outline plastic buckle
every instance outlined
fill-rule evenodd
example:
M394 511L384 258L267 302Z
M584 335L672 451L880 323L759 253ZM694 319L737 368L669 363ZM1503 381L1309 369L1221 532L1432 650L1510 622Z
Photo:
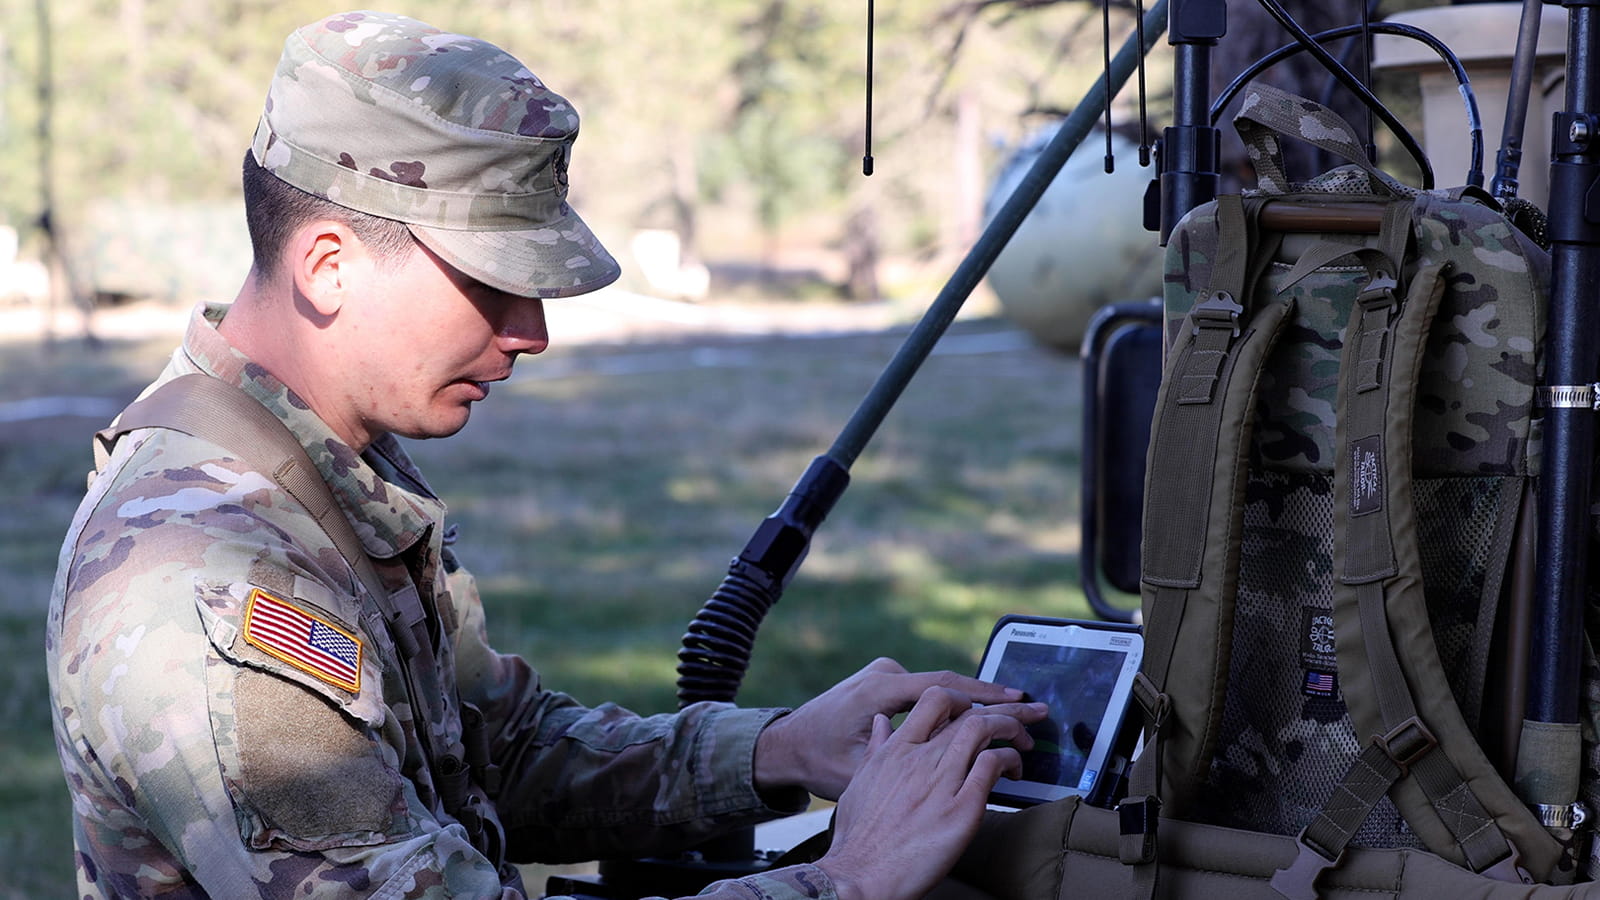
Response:
M1119 842L1119 857L1125 865L1145 864L1154 862L1156 855L1156 838L1161 802L1157 796L1147 795L1141 798L1124 798L1117 806L1121 838Z
M1357 301L1366 311L1396 307L1400 304L1397 295L1398 283L1394 277L1384 270L1378 270L1357 297Z
M1228 291L1216 291L1194 306L1190 314L1194 321L1193 334L1198 336L1202 327L1218 327L1231 329L1231 337L1237 337L1240 333L1239 321L1244 311L1243 307Z
M1530 873L1522 866L1520 856L1514 848L1508 848L1508 855L1499 860L1493 865L1478 874L1487 878L1504 883L1513 884L1530 885L1535 883Z
M1373 739L1399 769L1403 778L1408 772L1410 767L1438 745L1437 739L1418 717L1412 716L1386 734Z
M1319 895L1315 886L1316 880L1324 870L1338 866L1342 861L1344 855L1343 851L1331 859L1307 840L1306 832L1302 831L1296 838L1297 855L1290 865L1276 871L1270 881L1270 886L1288 900L1318 900Z

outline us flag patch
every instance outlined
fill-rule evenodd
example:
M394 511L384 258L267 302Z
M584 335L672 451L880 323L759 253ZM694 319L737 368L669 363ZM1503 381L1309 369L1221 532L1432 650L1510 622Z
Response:
M1336 690L1336 677L1334 673L1315 671L1306 671L1303 689L1305 694L1311 696L1320 696L1329 697L1333 696Z
M361 659L363 648L361 640L327 621L304 611L259 589L253 589L246 607L243 633L246 641L266 653L324 681L351 692L359 692Z

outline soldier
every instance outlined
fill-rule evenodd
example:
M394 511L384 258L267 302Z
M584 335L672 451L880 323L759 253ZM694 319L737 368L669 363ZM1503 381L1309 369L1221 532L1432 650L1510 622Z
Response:
M1015 692L947 672L912 674L882 659L795 711L700 704L673 715L642 718L610 705L590 709L542 687L527 662L491 649L474 583L454 557L439 501L393 439L451 436L519 356L548 345L541 301L602 288L619 275L616 263L566 203L566 165L579 120L572 107L499 47L394 15L348 12L290 35L243 171L254 264L234 304L202 306L157 385L205 383L233 398L177 427L139 427L133 408L117 432L104 432L97 475L64 543L46 635L57 740L73 800L79 896L524 897L514 863L628 856L688 845L725 830L804 808L807 792L840 799L833 847L818 861L718 884L711 897L919 897L946 871L973 833L994 779L1020 766L1015 749L985 749L996 739L1029 745L1023 726L1045 713ZM270 458L273 434L287 435L292 451ZM887 716L909 709L905 723L892 730Z

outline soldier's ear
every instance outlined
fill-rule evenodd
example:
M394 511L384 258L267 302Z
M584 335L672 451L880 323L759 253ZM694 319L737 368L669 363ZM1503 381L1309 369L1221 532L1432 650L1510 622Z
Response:
M286 263L296 291L322 316L333 316L343 308L357 288L370 264L364 243L345 224L330 220L321 220L309 223L297 230L290 242Z

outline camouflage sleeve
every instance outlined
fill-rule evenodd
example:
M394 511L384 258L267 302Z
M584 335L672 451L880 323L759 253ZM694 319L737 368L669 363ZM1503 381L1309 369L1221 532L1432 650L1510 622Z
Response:
M830 879L823 871L811 864L801 864L734 879L715 882L695 896L701 900L837 900L837 894ZM546 896L541 900L573 900L567 897ZM648 897L641 900L665 900L660 897Z
M470 577L463 569L450 576L450 591L459 627L456 635L458 687L464 700L480 706L491 725L493 755L502 772L502 788L495 801L506 830L510 857L517 861L564 862L635 856L686 847L728 829L802 811L810 799L802 789L758 793L753 780L754 745L761 728L785 711L776 709L737 709L725 704L697 704L676 714L642 717L610 704L588 709L567 695L541 689L537 672L522 658L495 652L488 644L482 606Z
M278 897L506 898L495 869L471 846L460 824L443 824L421 803L386 733L377 663L363 658L359 684L348 690L325 668L312 673L275 658L250 641L249 609L267 595L332 622L359 641L368 638L358 620L337 614L332 592L290 544L263 546L255 537L297 524L282 516L263 528L273 494L262 477L227 459L174 468L154 451L136 461L86 520L76 521L52 604L47 640L58 750L72 798L79 896Z
M714 900L825 900L835 900L836 894L831 882L823 872L813 865L805 864L775 870L735 880L718 882L709 887L698 896Z

